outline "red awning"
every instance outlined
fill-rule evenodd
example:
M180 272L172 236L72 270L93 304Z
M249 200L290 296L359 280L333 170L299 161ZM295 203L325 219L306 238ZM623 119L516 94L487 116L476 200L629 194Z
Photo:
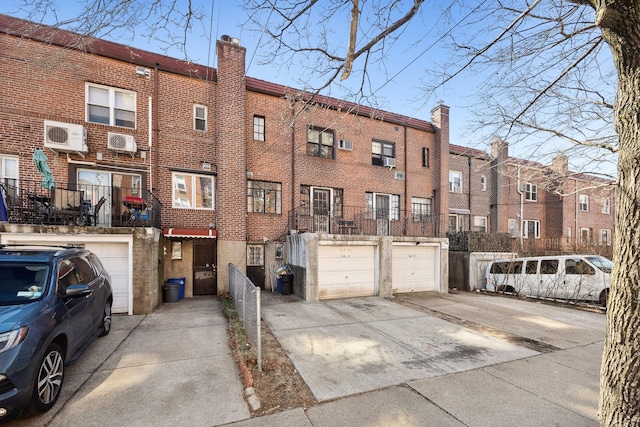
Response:
M175 228L164 228L164 237L177 238L216 238L217 234L215 229L197 229Z

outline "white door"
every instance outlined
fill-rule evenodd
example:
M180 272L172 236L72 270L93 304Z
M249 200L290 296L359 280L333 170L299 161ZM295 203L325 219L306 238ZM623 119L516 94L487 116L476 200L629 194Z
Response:
M413 244L411 245L393 245L392 262L392 289L394 293L420 292L427 291L439 291L439 269L437 260L438 252L438 246L420 246Z
M113 302L112 312L116 313L129 313L130 304L129 269L130 263L128 253L128 243L118 242L91 242L85 244L85 248L95 253L99 258L106 270L110 275L112 280Z
M318 251L318 299L324 299L341 298L361 296L371 296L376 295L375 276L375 249L374 245L362 246L353 246L342 245L338 246L319 246Z

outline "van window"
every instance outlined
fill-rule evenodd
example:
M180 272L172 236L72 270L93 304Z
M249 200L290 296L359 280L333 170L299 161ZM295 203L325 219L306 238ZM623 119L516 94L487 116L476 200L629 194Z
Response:
M537 260L530 260L526 262L525 273L528 274L537 274L537 270L538 262Z
M521 274L522 270L522 266L523 262L521 261L505 261L503 262L496 262L492 264L491 268L490 273L495 274Z
M566 259L565 264L565 270L566 274L575 275L595 275L595 269L588 264L582 259Z
M612 269L612 262L606 258L605 258L601 256L587 256L586 259L604 272L607 273L611 273Z
M547 259L545 260L541 260L540 263L540 274L556 274L558 270L558 265L559 263L557 259Z

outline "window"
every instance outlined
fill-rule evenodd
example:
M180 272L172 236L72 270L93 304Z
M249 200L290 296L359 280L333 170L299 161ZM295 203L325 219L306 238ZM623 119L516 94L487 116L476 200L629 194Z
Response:
M567 230L567 242L570 243L572 238L572 227L568 227Z
M540 274L553 274L553 275L557 274L559 264L559 260L555 259L544 259L540 261Z
M611 246L612 242L611 235L611 230L607 229L601 229L600 232L600 245L602 245Z
M429 148L426 148L426 147L422 149L422 166L427 167L429 167Z
M487 217L483 216L474 216L473 221L474 219L474 231L488 232L487 231Z
M419 197L412 197L412 217L413 221L424 222L430 221L431 213L431 199L427 198Z
M462 193L462 173L458 171L449 171L449 192L458 193Z
M194 104L194 129L200 131L207 131L207 107L202 105Z
M449 222L448 231L455 232L462 231L463 229L463 220L461 216L457 214L449 214Z
M213 197L214 180L213 176L193 174L180 172L172 172L173 208L188 208L214 210Z
M395 144L387 142L377 141L373 140L372 143L372 165L384 166L384 159L386 158L395 159Z
M537 201L537 185L529 183L527 183L523 186L525 186L525 199L528 201Z
M247 244L247 267L258 266L264 266L264 245L260 244Z
M4 156L0 154L0 178L5 185L16 188L19 175L18 162L19 161L18 157Z
M130 128L136 128L136 94L135 92L104 86L86 83L86 113L88 122L97 123L113 126L120 126Z
M259 116L254 115L253 120L253 136L254 140L261 141L265 141L265 117Z
M581 243L584 244L589 244L591 237L592 233L590 228L581 228L580 231L580 235Z
M400 195L392 195L368 192L364 195L366 196L367 210L367 219L380 219L399 220L399 207Z
M262 213L268 213L281 214L281 184L279 183L256 181L247 181L247 212Z
M482 191L486 191L487 189L487 185L486 176L482 175L480 178L480 190Z
M538 262L537 260L528 260L530 261L526 261L525 272L527 274L537 274Z
M610 214L611 212L611 199L607 197L603 200L602 209L602 213L605 214Z
M330 130L322 130L311 128L308 129L307 155L318 157L333 159L334 157L334 133Z
M570 275L595 275L595 269L591 266L583 259L578 258L576 259L565 259L565 274Z
M523 238L540 238L540 220L523 220Z
M515 237L519 236L518 223L518 221L514 218L508 218L508 232L511 237Z
M580 195L579 198L580 211L587 212L589 211L589 197L586 195Z

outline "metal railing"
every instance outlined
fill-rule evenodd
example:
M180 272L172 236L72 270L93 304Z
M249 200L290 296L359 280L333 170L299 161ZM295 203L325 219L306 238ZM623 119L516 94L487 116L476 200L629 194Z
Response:
M311 213L308 207L303 206L289 211L288 222L289 229L301 232L309 232L351 235L377 235L423 237L444 237L446 232L443 226L447 224L447 215L413 215L412 212L399 209L371 209L366 207L344 206L339 213L329 212Z
M237 267L229 262L229 291L233 299L236 310L244 328L245 332L256 350L257 366L259 371L262 371L261 364L261 312L260 305L261 289L253 284Z
M110 227L161 227L161 203L152 193L145 189L81 184L69 185L60 183L50 189L43 187L40 181L21 180L17 181L12 180L0 183L0 187L7 210L6 222L20 224L67 225Z

